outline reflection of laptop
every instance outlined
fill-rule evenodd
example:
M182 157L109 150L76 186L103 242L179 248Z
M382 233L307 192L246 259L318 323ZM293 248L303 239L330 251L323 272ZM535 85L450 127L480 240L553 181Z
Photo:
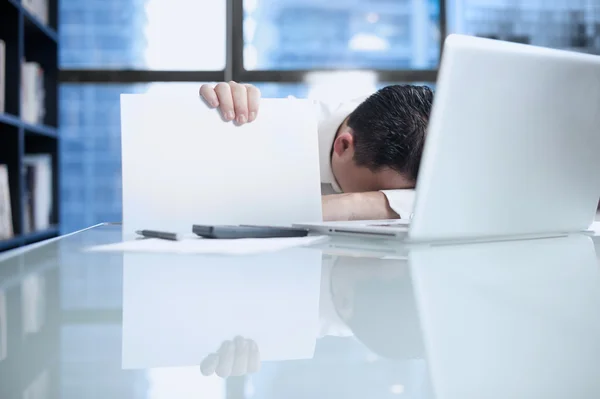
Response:
M574 398L581 399L600 398L600 344L598 338L600 331L600 273L591 237L574 234L568 237L502 242L413 248L410 253L410 268L431 378L436 399Z
M364 237L364 235L355 237L333 237L329 240L312 245L311 248L321 249L324 254L345 257L364 257L384 259L407 259L408 255L409 245L389 245L393 242L378 237L374 238ZM393 243L397 243L394 239Z
M600 130L600 57L457 35L447 37L418 184L414 213L409 227L406 221L376 222L372 221L311 224L304 225L318 232L404 239L411 241L425 241L553 235L586 230L592 223L600 194Z

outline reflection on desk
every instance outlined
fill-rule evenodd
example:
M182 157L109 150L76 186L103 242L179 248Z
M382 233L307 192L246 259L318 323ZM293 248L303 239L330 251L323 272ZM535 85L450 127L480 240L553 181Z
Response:
M249 256L164 255L147 259L82 251L88 246L121 241L120 229L103 227L64 238L0 263L0 350L5 341L4 359L0 351L0 398L42 397L48 399L75 399L97 397L116 399L234 399L317 398L372 399L557 398L598 399L600 391L597 381L600 290L597 255L589 238L577 236L553 239L437 247L403 247L396 243L373 243L334 238L329 244ZM135 359L137 369L122 369L127 355L133 355L129 330L138 331L146 353ZM156 363L158 353L169 367L143 366L145 361ZM161 335L154 342L143 336L156 327ZM243 375L235 378L206 377L202 374ZM233 351L220 351L224 342L231 342Z
M221 346L222 342L238 335L252 339L258 344L263 360L310 359L313 354L318 325L318 310L321 258L319 250L292 249L279 252L247 256L178 256L175 262L171 256L142 254L125 254L123 264L123 368L140 368L199 365L201 360Z
M563 238L422 249L411 251L410 258L433 383L438 399L501 398L600 398L600 381L597 377L600 367L600 275L591 238L580 235Z
M123 368L140 368L194 365L219 349L224 362L229 364L229 353L237 351L246 356L245 344L248 339L257 345L262 361L310 359L314 356L315 340L325 336L356 337L376 353L385 357L410 359L423 357L410 277L406 261L365 258L352 258L323 255L318 249L291 249L276 253L239 257L208 256L201 258L180 256L175 263L172 258L143 254L128 254L124 255ZM242 345L235 345L237 336Z
M217 363L208 372L216 371L220 376L239 375L254 369L239 366L248 362L247 352L239 350L234 337L239 334L256 345L262 361L307 359L316 360L321 356L314 340L335 337L353 337L375 356L401 360L425 359L424 340L436 398L564 397L575 392L577 397L600 393L600 384L594 376L600 368L600 316L592 311L600 302L600 282L593 243L589 237L573 236L564 238L454 246L413 248L410 252L410 269L403 260L394 260L321 256L303 257L298 253L281 252L268 259L254 258L253 262L217 261L201 275L192 276L184 271L201 270L193 263L178 271L182 275L170 277L179 281L211 282L212 287L199 286L196 292L179 293L180 305L169 299L169 307L193 305L181 314L196 314L203 324L185 317L171 325L171 335L158 340L170 365L178 364L176 358L194 353L189 362L209 356ZM161 304L140 300L147 308L156 310ZM412 285L413 279L417 288L418 316ZM423 380L421 393L426 396L428 383ZM150 322L138 320L140 325L148 326ZM162 281L159 274L149 280ZM195 331L194 322L204 325ZM179 352L175 343L184 342ZM135 315L144 313L136 308ZM292 265L289 260L301 261Z

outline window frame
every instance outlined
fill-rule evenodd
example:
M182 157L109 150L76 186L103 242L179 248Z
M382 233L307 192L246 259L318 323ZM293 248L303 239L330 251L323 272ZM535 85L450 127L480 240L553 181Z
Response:
M308 73L339 71L343 69L278 70L248 70L244 68L243 0L226 0L226 65L224 70L216 71L145 70L131 69L59 69L59 83L135 83L170 82L213 82L224 81L251 82L295 83L304 82ZM376 76L378 81L397 82L433 82L437 80L438 68L419 70L407 69L393 70L363 69L373 72ZM439 0L440 61L443 48L444 39L447 35L447 0Z

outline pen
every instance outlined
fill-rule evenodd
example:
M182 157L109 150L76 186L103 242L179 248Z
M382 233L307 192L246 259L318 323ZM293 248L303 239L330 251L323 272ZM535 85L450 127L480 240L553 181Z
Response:
M140 235L146 238L155 238L167 240L177 241L179 236L175 233L165 232L150 230L139 230L141 231L136 231L136 234Z

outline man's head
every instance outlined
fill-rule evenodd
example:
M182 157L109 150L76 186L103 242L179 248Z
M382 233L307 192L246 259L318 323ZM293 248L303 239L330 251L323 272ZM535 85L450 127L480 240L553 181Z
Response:
M332 150L332 169L338 183L344 192L362 192L386 189L414 188L417 177L433 100L433 92L427 86L396 85L383 88L368 98L352 112L339 129Z

